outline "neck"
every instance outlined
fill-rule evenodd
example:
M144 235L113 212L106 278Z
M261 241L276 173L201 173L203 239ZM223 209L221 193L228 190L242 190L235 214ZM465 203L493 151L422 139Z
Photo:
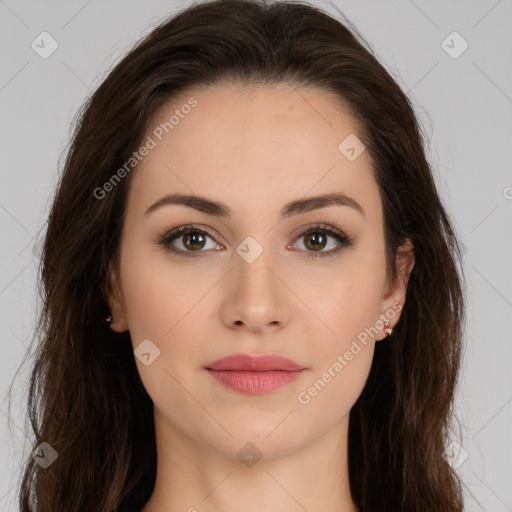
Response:
M155 406L155 428L158 458L156 482L153 494L141 512L240 512L259 512L263 509L267 512L297 511L306 510L310 512L358 512L351 498L349 485L347 444L348 426L348 415L321 437L308 445L295 447L294 451L277 455L272 449L266 454L241 439L232 440L234 446L245 447L245 456L236 457L209 445L200 445L189 436L169 423Z

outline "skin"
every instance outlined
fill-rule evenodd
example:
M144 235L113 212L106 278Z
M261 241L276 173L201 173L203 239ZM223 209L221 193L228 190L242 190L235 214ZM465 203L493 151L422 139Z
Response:
M190 92L163 108L153 126L165 121L193 95L199 103L140 163L132 178L122 236L120 266L110 274L116 292L110 296L114 332L130 331L134 349L146 338L159 348L160 354L148 367L135 358L142 381L153 402L158 456L156 487L143 512L205 511L356 512L349 490L347 452L348 414L364 387L371 365L375 344L387 336L381 327L331 381L306 404L299 403L298 394L309 389L364 330L405 301L407 279L415 260L409 240L398 257L399 277L393 281L386 277L382 209L379 189L372 174L368 150L351 162L337 149L341 141L358 130L340 100L325 91L285 86L244 89L232 84L221 84ZM220 385L204 368L209 362L233 354L280 354L307 367L298 380L261 396L243 394ZM353 244L330 257L307 258L307 252L318 254L297 230L318 223L327 224L353 238ZM233 211L231 218L217 218L182 205L167 205L146 216L144 210L167 193L197 194L227 204ZM346 206L334 205L279 220L280 209L291 200L341 191L361 204L364 214ZM187 249L183 235L172 242L175 248L194 253L190 258L170 254L157 242L162 234L191 223L213 230L215 240L207 236L201 253ZM264 252L249 264L235 250L248 235L256 239ZM262 456L251 468L242 463L236 453L250 441ZM339 246L336 240L327 234L319 251L325 253ZM391 328L399 321L400 311L394 311Z

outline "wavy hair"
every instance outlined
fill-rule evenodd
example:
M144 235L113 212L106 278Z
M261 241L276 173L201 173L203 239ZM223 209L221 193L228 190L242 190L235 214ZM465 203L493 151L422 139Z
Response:
M375 53L349 21L343 22L309 4L300 1L266 2L262 0L217 0L195 4L168 18L146 35L112 70L81 107L48 218L37 283L43 300L35 331L36 346L28 391L28 415L34 435L33 449L47 442L59 455L47 469L42 467L31 457L26 458L19 484L19 505L22 512L123 512L140 509L150 498L156 479L156 449L152 402L139 377L128 332L115 334L102 321L108 313L109 269L119 263L120 235L130 181L136 167L100 200L94 194L132 155L143 142L152 120L166 103L189 88L231 82L246 86L284 84L318 88L333 93L347 105L371 158L372 170L382 198L387 269L388 277L396 277L396 250L408 237L414 246L415 264L408 281L406 301L399 321L386 343L377 344L368 381L349 415L349 478L352 497L360 511L459 512L463 509L462 484L443 456L451 424L462 349L464 311L462 258L455 230L438 194L424 147L425 137L406 94L378 60Z

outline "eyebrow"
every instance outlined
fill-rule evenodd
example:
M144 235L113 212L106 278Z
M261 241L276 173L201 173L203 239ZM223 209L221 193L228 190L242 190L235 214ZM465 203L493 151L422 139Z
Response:
M364 217L365 215L364 211L357 201L342 193L334 193L294 200L286 204L282 209L280 215L281 219L287 218L291 216L336 205L349 207L357 211ZM148 207L144 215L148 215L161 207L171 205L181 205L198 210L209 215L223 218L227 217L231 217L232 210L226 205L217 201L196 195L173 194L169 194L164 196Z

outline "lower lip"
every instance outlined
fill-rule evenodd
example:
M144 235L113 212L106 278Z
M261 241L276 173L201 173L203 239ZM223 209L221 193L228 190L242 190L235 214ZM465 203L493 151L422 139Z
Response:
M238 371L234 370L224 371L220 371L207 369L211 376L225 386L240 392L250 394L262 394L267 393L284 386L298 379L304 370L290 371L262 371L258 372L254 371Z

